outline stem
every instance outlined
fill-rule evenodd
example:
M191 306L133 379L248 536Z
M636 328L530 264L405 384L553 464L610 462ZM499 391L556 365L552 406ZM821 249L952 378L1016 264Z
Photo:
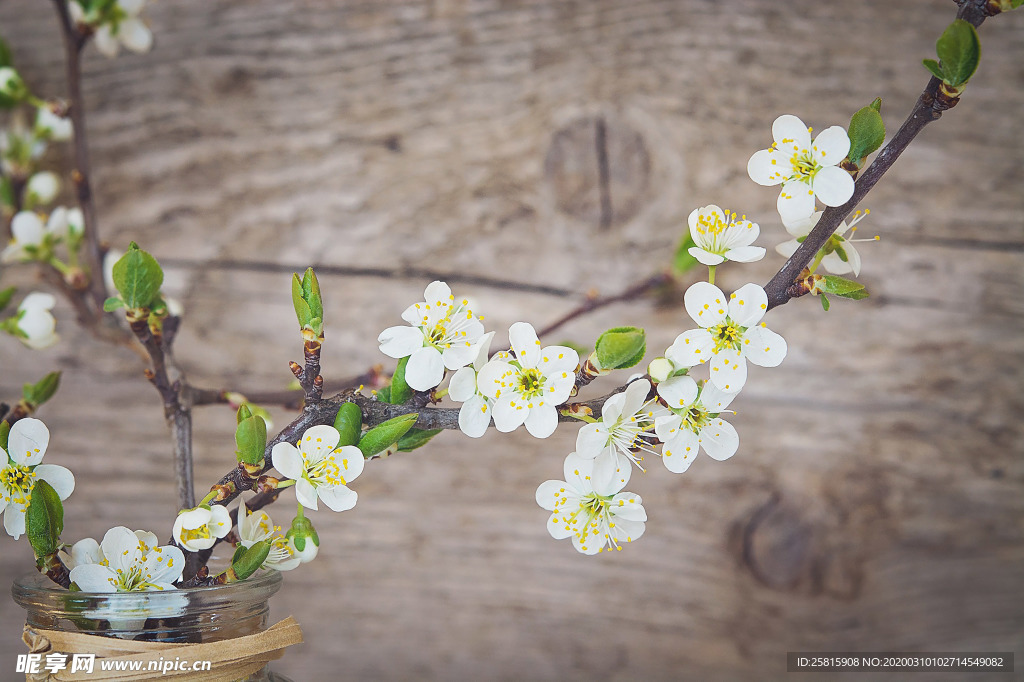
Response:
M713 285L715 284L715 280L716 270L717 266L713 265L709 265L708 268L709 272L708 279L709 283Z
M842 206L827 208L818 223L808 235L795 252L764 287L769 299L768 310L784 304L793 297L788 290L815 255L825 244L842 221L847 217L927 124L939 119L944 111L956 104L957 100L950 100L940 95L939 88L941 81L932 76L909 115L893 138L878 154L871 165L857 179L854 192L849 201ZM966 19L976 27L987 18L983 10L986 0L959 0L958 18Z
M824 247L818 251L818 252L815 258L808 268L809 274L813 274L822 261L825 255Z

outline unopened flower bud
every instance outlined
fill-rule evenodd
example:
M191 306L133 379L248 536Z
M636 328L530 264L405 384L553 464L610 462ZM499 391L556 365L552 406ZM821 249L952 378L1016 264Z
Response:
M664 357L660 357L651 361L648 367L648 374L656 384L665 381L671 376L674 371L674 367L671 361Z
M309 519L304 516L297 516L293 521L290 528L286 534L286 538L291 542L295 550L295 555L303 564L311 561L317 556L319 548L319 539L318 535Z

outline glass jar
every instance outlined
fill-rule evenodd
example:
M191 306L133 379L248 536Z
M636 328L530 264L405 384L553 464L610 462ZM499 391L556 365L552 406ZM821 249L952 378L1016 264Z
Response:
M103 593L75 592L58 587L39 573L16 580L12 589L14 600L27 611L27 623L31 628L142 642L181 644L218 642L261 632L267 629L269 598L280 589L281 575L275 571L263 571L247 580L227 585L164 591ZM276 675L264 666L247 677L239 677L239 682L289 682L286 678ZM170 648L161 654L167 662L177 658L187 662L188 649ZM73 652L54 646L54 650L69 654L69 662L73 653L87 654L94 653L83 646L81 651ZM166 674L157 669L150 680L167 679Z

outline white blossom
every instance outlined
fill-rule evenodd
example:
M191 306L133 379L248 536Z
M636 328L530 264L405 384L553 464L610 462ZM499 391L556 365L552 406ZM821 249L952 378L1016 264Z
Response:
M611 478L594 473L598 460L583 458L572 452L564 462L564 480L549 480L539 486L536 493L537 504L552 513L547 524L548 532L556 539L572 538L573 546L581 553L592 555L608 549L621 549L621 545L637 539L643 535L647 518L640 496L627 492L620 492L628 480L631 468L628 464L618 469Z
M493 359L480 369L477 380L480 392L493 401L493 417L496 428L502 432L512 431L525 423L527 430L537 438L547 438L557 427L558 415L556 407L567 400L575 384L575 370L579 362L578 352L562 345L542 347L533 327L526 322L517 322L510 327L509 336L512 356L516 359Z
M641 468L642 452L654 452L652 430L657 417L668 413L654 400L646 400L652 386L647 379L638 379L628 384L624 392L615 394L606 400L602 408L602 418L596 422L584 424L579 430L576 442L576 454L585 459L604 457L618 459L623 457L626 467L631 462ZM622 464L616 460L616 466Z
M138 17L145 5L146 0L116 0L113 6L101 18L87 14L78 0L73 0L68 4L72 20L76 23L92 25L95 29L94 35L97 48L101 53L111 58L117 56L122 45L133 52L140 53L147 52L152 47L153 37L149 27Z
M26 296L19 305L13 317L3 322L0 326L28 347L36 350L50 347L58 342L59 338L55 331L56 321L50 310L57 304L54 296L48 293L34 292Z
M0 254L0 263L25 262L46 256L54 243L62 236L62 232L67 226L61 224L61 217L50 216L45 224L41 216L33 211L19 211L12 219L11 226L12 238L9 244Z
M60 181L58 177L55 173L48 171L44 171L33 174L26 185L26 192L27 198L32 205L43 205L48 204L56 198L59 192L60 186Z
M378 338L381 352L395 359L409 357L405 372L406 383L415 390L426 391L438 386L443 379L445 369L456 370L472 362L477 355L476 345L484 334L483 325L469 307L469 300L463 299L457 305L448 285L440 281L434 281L425 288L425 301L413 304L402 313L402 318L411 326L394 326L383 331Z
M478 373L488 361L489 348L495 332L491 331L485 334L475 346L477 353L472 365L460 368L452 376L449 382L448 395L452 400L463 403L459 413L459 428L468 436L476 438L482 437L490 424L493 401L482 393L478 386Z
M690 376L676 376L658 385L658 392L673 413L657 417L655 424L656 435L664 444L662 458L666 468L675 473L681 473L687 470L701 448L714 459L721 461L731 458L738 448L739 438L735 428L717 415L725 411L737 394L724 392L711 382L704 382L699 389L697 384Z
M741 390L746 380L748 360L758 366L771 367L779 365L786 355L787 345L782 337L759 324L767 309L768 300L764 288L749 282L730 296L726 304L726 296L717 286L704 282L696 282L684 294L684 304L689 316L702 328L681 333L666 352L666 357L677 367L691 367L710 360L710 380L724 392L735 393Z
M70 140L73 135L73 125L70 117L61 117L56 114L47 106L43 106L38 109L35 125L37 135L45 137L51 141L65 141Z
M858 223L869 214L869 210L856 212L853 219L849 223L842 221L824 247L826 251L821 263L829 272L838 275L853 273L856 277L861 272L861 256L853 245L853 241L873 241L878 239L853 240L852 236L856 232ZM822 211L815 211L810 217L794 220L783 219L784 228L796 238L780 244L775 248L779 254L787 258L793 255L803 240L818 223L822 215Z
M230 532L232 525L229 513L223 505L201 506L192 509L183 511L178 514L173 525L172 534L174 541L186 549L193 552L204 550L213 547L217 539L224 537Z
M759 234L759 226L743 217L737 220L736 214L725 211L716 205L709 205L692 211L688 218L689 230L695 246L688 249L689 254L705 265L714 266L729 260L737 262L752 262L762 259L765 253L765 248L752 246Z
M357 493L347 487L347 483L358 477L363 472L364 460L362 452L355 446L336 447L340 439L340 434L333 426L317 425L307 430L300 439L298 447L286 442L275 444L271 454L274 466L281 474L296 481L296 496L300 504L316 511L320 499L333 511L344 511L353 508L357 501Z
M295 548L290 541L286 539L279 526L275 526L269 514L263 510L249 511L242 500L238 509L238 532L241 547L249 548L257 543L265 540L270 542L271 547L268 555L261 568L281 571L287 571L296 568L302 561L296 554Z
M784 114L776 119L772 127L774 142L771 148L756 152L748 161L748 175L757 183L766 186L783 185L776 208L784 219L799 219L809 216L814 211L815 197L827 206L840 206L850 199L854 190L854 182L850 174L839 166L849 152L850 140L845 129L840 126L828 127L811 142L810 131L798 117Z
M61 500L67 499L74 489L75 481L73 474L66 467L41 463L49 441L49 431L43 422L34 418L25 418L16 422L9 432L7 450L0 448L0 511L4 518L4 528L8 534L17 540L25 531L25 516L34 486L40 479L51 485Z

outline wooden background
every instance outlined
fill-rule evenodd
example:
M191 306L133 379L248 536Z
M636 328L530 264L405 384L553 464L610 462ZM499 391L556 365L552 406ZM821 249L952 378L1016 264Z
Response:
M827 315L813 299L790 303L767 318L789 340L789 356L778 370L755 369L736 407L741 451L725 464L702 457L684 476L671 475L656 461L628 487L642 495L650 517L645 537L622 552L586 558L548 537L533 493L540 481L558 477L575 428L540 442L523 432L474 440L446 433L424 450L373 463L356 483L360 504L342 516L320 511L321 558L288 576L273 615L296 614L308 639L276 666L295 679L782 679L788 650L1013 651L1024 656L1024 428L1021 424L1024 309L1024 134L1024 15L1024 10L985 22L983 62L962 103L923 133L871 196L863 233L883 238L862 248L868 302L835 302ZM492 276L568 289L572 295L522 294L480 285L454 284L457 294L473 296L500 338L515 319L542 325L577 304L588 289L610 294L666 264L692 207L716 202L757 219L768 248L786 238L774 210L776 192L748 180L745 160L767 143L775 116L794 112L817 129L840 122L878 95L891 130L900 123L928 78L920 63L955 13L948 0L855 2L457 0L366 2L178 0L155 3L145 12L158 38L151 54L108 60L89 49L85 85L102 235L122 249L133 238L168 264L168 288L188 310L178 354L195 384L253 390L285 386L288 360L301 358L287 291L289 270L313 265L436 269L460 277ZM65 370L63 390L41 414L54 433L47 461L72 467L79 484L68 506L66 538L96 536L123 522L164 533L173 518L168 439L156 393L142 380L136 356L75 337L69 309L58 308L62 344L35 355L1 338L0 395L8 399L53 366ZM322 275L328 311L324 372L329 382L383 361L374 339L428 283L424 276L358 277ZM2 0L0 26L29 82L42 94L62 94L60 41L49 2ZM617 306L565 328L557 337L586 343L608 325L644 324L657 352L691 324L678 301ZM231 463L233 414L222 406L196 414L197 479L209 483ZM0 678L12 675L22 615L10 600L0 600ZM783 260L773 254L758 264L723 269L725 287L766 280ZM0 574L5 582L29 570L28 543L6 540L0 551ZM607 193L595 185L598 121L612 172ZM32 283L32 271L6 269L5 280ZM223 260L250 262L242 270L216 264ZM48 163L69 168L59 152Z

